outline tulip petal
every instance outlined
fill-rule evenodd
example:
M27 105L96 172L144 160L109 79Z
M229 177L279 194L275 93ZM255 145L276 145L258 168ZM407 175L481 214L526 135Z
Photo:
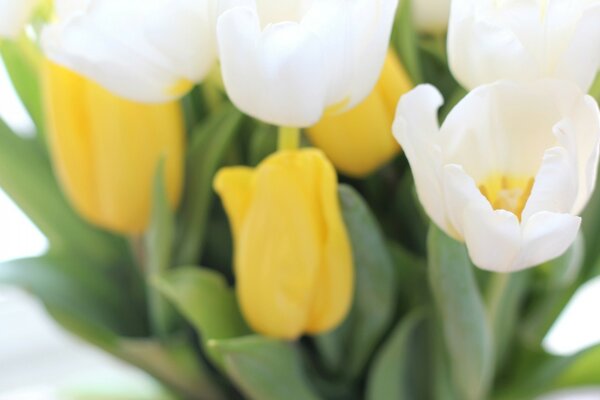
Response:
M324 252L317 278L317 282L307 326L307 333L319 333L327 331L338 325L347 314L352 304L351 300L354 292L354 274L351 247L342 216L338 198L337 179L333 168L320 151L310 151L310 156L314 158L319 170L316 183L320 186L317 191L320 196L320 208L324 225Z
M433 221L447 233L456 239L456 234L453 230L446 216L443 200L443 192L441 180L442 156L441 149L438 143L439 137L438 117L437 112L443 101L441 94L436 88L430 85L421 85L402 97L398 105L393 130L395 138L402 147L410 164L415 180L418 196L426 211Z
M319 120L326 105L325 101L329 68L325 61L325 55L317 37L297 23L288 22L271 25L261 32L259 18L255 11L249 8L239 7L225 12L219 19L217 27L219 47L224 82L228 93L233 103L243 111L262 120L276 125L302 127L312 125Z
M6 37L9 38L16 38L23 28L35 7L38 4L39 0L0 0L0 38Z
M464 222L465 241L471 258L474 264L485 270L499 272L511 272L514 261L519 252L521 241L521 232L518 219L514 214L503 210L493 210L490 206L485 207L478 204L470 205L465 211Z
M254 191L253 182L254 184L254 172L251 168L241 167L234 167L220 170L217 174L214 180L214 188L221 198L229 219L234 239L237 242L242 230L243 222L247 214Z
M522 250L520 255L515 262L510 272L512 272L538 265L558 257L562 255L574 242L577 236L581 222L581 218L576 216L542 211L530 217L523 229L523 239Z
M42 44L47 56L54 61L66 66L95 81L118 95L140 102L163 102L180 97L196 82L200 80L208 73L216 58L216 50L210 28L207 3L203 1L193 4L186 0L176 0L164 5L144 0L93 0L86 5L74 2L74 6L62 5L62 19L44 29L42 37ZM197 43L190 50L190 42Z
M578 191L578 177L576 167L573 159L566 149L562 147L556 147L546 151L540 170L537 175L529 198L522 214L522 220L526 221L535 214L541 211L546 211L558 213L568 213L573 209Z

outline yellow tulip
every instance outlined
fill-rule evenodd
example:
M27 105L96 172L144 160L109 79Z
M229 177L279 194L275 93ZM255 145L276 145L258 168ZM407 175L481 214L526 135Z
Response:
M346 316L352 302L354 281L351 249L342 217L337 194L337 179L333 167L319 149L281 151L269 157L255 169L240 167L222 169L215 178L215 188L221 197L231 223L235 244L235 262L236 288L243 315L256 332L283 339L296 339L304 333L316 334L335 328Z
M183 175L184 125L182 111L178 102L158 105L139 104L117 97L92 81L47 60L44 64L44 100L48 127L47 132L53 165L65 192L75 209L89 221L101 227L124 234L139 234L148 226L151 206L153 182L160 160L165 159L165 181L169 203L174 207L180 199Z
M392 125L398 100L401 96L412 89L412 83L397 57L391 50L387 56L380 78L374 90L361 104L349 111L342 114L328 114L317 124L306 131L315 146L323 150L339 171L349 176L356 177L365 177L386 163L399 153L400 149L392 134Z

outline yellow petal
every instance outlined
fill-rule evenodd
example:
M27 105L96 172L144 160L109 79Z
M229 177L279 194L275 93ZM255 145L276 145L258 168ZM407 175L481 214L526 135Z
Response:
M216 176L214 182L214 189L220 196L229 218L235 243L237 243L253 194L253 185L254 173L253 169L245 167L233 167L231 168L225 168L219 171Z
M372 93L359 105L346 113L335 115L328 114L316 125L306 130L313 144L323 150L338 170L347 175L355 177L363 177L368 175L391 159L401 150L393 137L391 131L396 105L401 95L409 91L412 87L410 80L404 71L396 55L390 51L386 59L380 79Z
M167 193L171 205L175 206L179 201L182 185L183 167L184 128L181 106L177 103L154 105L135 103L113 95L95 83L51 62L47 61L44 68L44 94L48 128L48 136L53 163L65 192L76 209L90 221L102 227L122 233L140 233L146 228L149 221L152 193L152 183L161 159L165 158L165 173Z

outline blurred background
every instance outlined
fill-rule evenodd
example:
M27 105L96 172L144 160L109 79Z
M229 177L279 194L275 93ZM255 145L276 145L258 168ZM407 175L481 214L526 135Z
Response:
M68 388L100 386L109 379L113 388L121 386L134 387L139 395L136 399L149 399L160 390L150 378L77 340L62 331L44 312L43 306L36 300L24 292L13 288L0 286L0 400L47 400L64 398L61 390ZM545 347L549 352L559 355L570 355L594 344L600 343L600 319L597 314L600 303L600 278L582 287L545 340ZM4 193L0 190L0 261L39 255L45 252L47 245L45 238ZM17 131L27 135L33 128L28 116L19 103L0 61L0 117ZM569 394L559 393L547 400L578 399L600 399L600 392L591 389Z

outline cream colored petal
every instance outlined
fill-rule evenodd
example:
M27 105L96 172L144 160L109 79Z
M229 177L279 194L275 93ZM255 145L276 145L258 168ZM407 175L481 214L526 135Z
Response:
M450 235L456 237L446 215L443 197L443 191L441 179L442 169L442 150L439 143L438 110L443 102L442 96L436 88L430 85L421 85L403 96L399 102L393 127L394 136L403 149L410 164L414 178L419 198L430 218L442 229Z

